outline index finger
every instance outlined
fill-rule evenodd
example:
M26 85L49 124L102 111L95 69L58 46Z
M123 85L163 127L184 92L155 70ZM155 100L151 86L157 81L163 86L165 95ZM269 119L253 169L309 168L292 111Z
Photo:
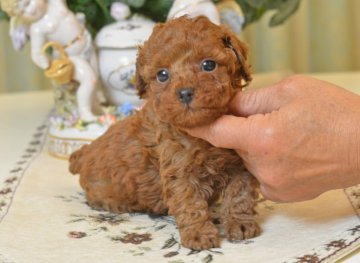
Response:
M218 119L211 124L187 130L189 134L195 137L201 138L207 141L216 147L234 149L238 149L242 150L247 151L248 145L247 141L252 135L251 130L251 126L248 119L243 117L238 117L230 115L224 115Z

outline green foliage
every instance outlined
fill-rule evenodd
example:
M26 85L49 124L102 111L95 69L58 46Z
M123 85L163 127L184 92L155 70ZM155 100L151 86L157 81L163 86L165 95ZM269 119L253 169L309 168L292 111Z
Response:
M159 22L165 21L168 13L174 0L74 0L67 0L70 9L76 12L83 12L86 16L89 29L94 33L103 26L113 21L109 13L110 6L114 2L122 2L130 6L132 12L136 12L147 16L153 20ZM271 10L275 11L274 15L270 18L269 26L276 26L281 24L293 14L298 8L300 4L300 0L236 0L244 12L246 24L247 25L260 19L266 12ZM216 3L220 0L212 0Z
M173 0L147 0L144 5L138 8L132 8L132 12L133 11L140 13L149 17L153 20L157 22L164 22L171 7L173 2Z
M276 13L270 18L269 26L276 26L281 24L295 12L299 8L300 4L300 0L235 0L241 7L245 15L246 26L247 25L256 21L260 19L266 11L272 10Z
M94 36L100 28L115 21L110 14L110 8L112 3L117 2L122 2L126 4L130 7L132 12L140 13L147 16L153 20L162 22L165 21L168 13L174 0L67 0L68 7L75 13L80 12L85 14L86 18L87 27ZM276 26L282 23L297 10L300 4L300 0L235 0L241 7L245 16L246 25L254 22L260 19L267 11L271 10L275 11L274 15L270 18L269 26ZM7 18L6 14L0 10L0 20ZM216 3L221 0L212 0Z
M80 12L84 13L86 17L87 27L94 36L98 30L105 25L115 21L110 14L110 8L112 3L117 2L122 2L126 4L130 7L132 12L136 12L147 16L155 21L165 21L168 12L174 0L67 0L68 7L74 12Z
M8 17L5 12L3 12L0 8L0 21L4 19L8 19Z
M281 24L285 22L285 20L293 14L294 14L299 7L300 5L300 0L290 0L281 5L279 5L277 13L274 15L272 17L269 24L271 26L276 26Z
M110 23L114 21L110 15L109 11L111 4L115 1L109 0L67 0L68 7L75 13L81 12L85 14L87 27L94 36L98 30L105 25Z
M146 0L119 0L119 2L122 2L126 4L131 7L136 8L140 8L145 5Z

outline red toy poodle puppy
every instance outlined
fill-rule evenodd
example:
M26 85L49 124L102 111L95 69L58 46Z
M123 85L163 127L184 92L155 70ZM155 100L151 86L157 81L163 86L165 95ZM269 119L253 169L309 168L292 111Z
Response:
M247 54L246 48L229 29L214 24L204 17L191 18L181 17L162 24L158 24L147 42L139 49L136 66L136 84L139 94L146 102L144 108L128 118L113 125L104 135L72 154L70 158L70 171L74 174L80 174L80 183L86 194L88 202L92 207L119 213L134 212L145 212L162 215L169 214L175 217L183 246L196 250L209 249L220 245L218 230L212 221L208 208L221 198L221 220L228 240L233 241L256 237L261 231L255 220L255 209L257 194L257 183L253 176L246 171L240 158L234 150L217 148L202 140L188 135L183 129L209 123L228 112L229 102L245 83L251 80L249 69L246 62Z

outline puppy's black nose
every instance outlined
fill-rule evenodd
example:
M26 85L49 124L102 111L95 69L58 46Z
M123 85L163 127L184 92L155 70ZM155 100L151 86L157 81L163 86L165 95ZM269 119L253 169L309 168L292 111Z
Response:
M194 92L192 88L183 88L179 90L178 89L177 93L179 100L184 104L188 104L192 101L194 93Z

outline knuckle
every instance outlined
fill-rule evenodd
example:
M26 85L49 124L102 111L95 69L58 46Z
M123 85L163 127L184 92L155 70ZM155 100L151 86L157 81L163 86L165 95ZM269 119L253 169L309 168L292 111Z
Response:
M297 74L295 74L287 77L281 81L280 80L279 86L278 86L281 92L294 92L301 88L306 87L306 85L303 85L307 80L309 77L303 75Z
M277 145L279 145L279 143L278 138L279 138L277 129L275 126L271 125L267 125L267 126L263 128L261 132L258 133L258 138L256 138L255 154L263 156L265 155L270 156L274 156L276 153Z
M217 134L217 129L215 125L213 124L212 124L207 131L205 136L207 141L211 144L216 147L220 147L219 135L218 137Z
M277 128L273 122L267 122L265 125L262 115L255 115L251 117L253 118L248 118L249 122L247 134L252 137L247 138L248 144L252 146L250 147L255 155L262 155L271 153L271 152L276 144L276 138L278 133ZM263 123L260 128L254 124L256 123L262 123Z
M220 122L222 121L218 119L218 120L209 125L207 129L206 135L206 139L209 143L218 148L222 148L223 147L228 148L232 148L229 146L235 146L231 144L233 141L228 132L227 128Z
M219 136L218 137L216 133L212 133L210 130L206 135L205 138L206 141L210 143L210 144L216 148L220 148L224 147L223 144L222 140Z
M302 80L304 77L305 76L294 74L296 75L293 75L289 76L282 80L282 83L287 86L296 86L298 82Z

